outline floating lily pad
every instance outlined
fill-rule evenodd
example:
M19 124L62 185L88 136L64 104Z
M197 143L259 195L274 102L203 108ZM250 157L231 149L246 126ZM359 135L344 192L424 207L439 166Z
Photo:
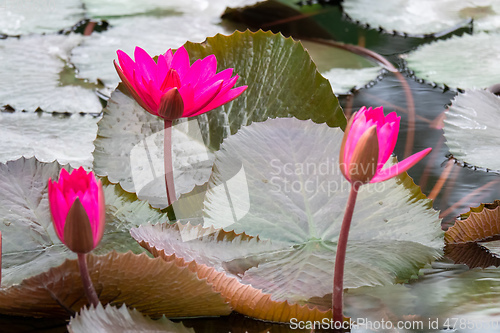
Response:
M69 333L107 332L155 332L157 331L175 333L195 333L194 329L188 329L181 323L175 323L164 317L158 320L153 320L143 316L140 312L135 309L132 310L123 305L119 308L109 305L104 308L100 303L96 308L92 307L82 309L76 316L72 318L68 326Z
M416 77L440 85L444 85L453 89L461 89L486 88L497 83L500 75L500 68L499 64L496 60L496 56L500 50L500 34L479 33L472 35L465 34L461 36L454 36L445 40L439 40L432 43L421 46L416 50L404 56L408 68Z
M69 164L75 168L82 166L91 169L93 159L92 152L94 148L93 142L97 132L97 122L99 118L88 115L84 116L76 115L71 116L55 115L44 113L26 113L16 112L12 113L2 112L0 116L0 140L2 144L2 150L0 154L0 164L11 160L15 160L23 156L28 158L34 156L41 162L51 162L55 160L62 164Z
M450 227L445 234L445 239L446 243L458 243L477 242L489 239L500 235L500 201L496 200L494 204L483 204L478 207L471 209L467 218L463 220L457 220L454 226Z
M230 267L243 267L239 273L242 282L272 295L272 299L279 301L304 302L313 297L322 297L331 293L334 261L339 231L349 190L349 183L343 178L337 165L337 159L343 135L342 130L291 118L269 120L242 128L238 133L225 140L218 152L202 210L205 226L243 233L282 244L282 248L258 254L248 254L230 260ZM347 254L345 282L346 288L391 284L398 280L406 280L417 274L419 268L439 255L443 243L438 214L410 178L405 174L379 184L366 185L361 188L352 224ZM189 251L192 260L217 266L210 261L211 252L207 250ZM167 250L183 255L183 246L189 247L189 242L181 242ZM223 246L213 243L214 251L232 252ZM185 199L181 198L174 207L182 208ZM219 258L227 271L228 259Z
M478 267L500 266L500 255L498 249L498 239L500 239L500 202L498 200L491 204L481 204L480 206L472 208L468 213L463 215L465 219L456 220L455 224L446 231L445 236L445 240L446 244L445 251L446 256L458 263L462 263L467 265L471 268Z
M84 18L84 9L80 0L41 0L37 1L23 0L2 0L0 3L0 34L11 35L15 35L56 32L63 29L71 27Z
M140 255L113 252L103 256L87 256L90 275L100 301L105 304L126 304L149 316L160 317L164 315L172 317L228 315L232 309L206 280L200 278L187 267L173 262L168 263L161 259L153 259L144 253ZM0 290L0 313L14 315L54 317L68 317L68 311L78 311L88 303L83 288L77 260L67 260L62 265L49 269L42 273L25 280L19 284Z
M257 2L263 0L187 0L183 1L173 0L148 0L139 2L132 0L105 0L101 1L97 0L83 0L85 6L88 11L89 15L95 18L104 18L108 19L113 17L137 15L139 14L155 16L170 15L174 13L196 13L200 16L215 18L219 16L227 6L232 5L238 6Z
M33 158L27 159L22 158L18 160L0 164L0 181L2 185L0 191L0 229L3 238L2 269L2 286L7 287L18 284L23 280L46 271L63 263L66 258L76 258L60 241L54 230L50 213L47 191L48 178L58 179L61 166L57 163L41 163ZM128 231L131 227L150 222L154 223L168 221L166 215L150 207L146 202L137 200L136 195L125 192L118 186L106 184L104 191L106 200L107 220L104 238L94 253L107 253L114 249L121 252L132 250L137 253L143 251L130 236Z
M280 117L293 116L303 119L311 119L317 123L325 122L331 126L345 126L345 118L328 82L318 73L312 60L299 43L271 33L237 32L230 36L218 35L201 44L187 43L186 47L192 60L205 57L213 53L218 58L218 71L232 67L240 76L237 85L249 85L248 89L236 100L208 113L198 116L193 124L195 135L183 135L177 144L174 137L174 177L177 177L175 186L177 195L190 191L194 186L204 184L210 175L213 158L210 152L218 149L220 144L224 138L234 133L242 126L247 125L254 121L263 121L270 117ZM94 167L97 174L108 177L112 183L119 182L126 191L137 192L140 198L145 198L156 207L165 207L167 203L164 187L163 148L163 121L145 111L130 97L116 89L111 98L99 124L98 136L95 142ZM139 186L135 178L148 179L153 184L149 187ZM140 161L146 161L155 166L141 165L134 156L143 156ZM198 145L200 149L191 150ZM181 155L183 163L179 163ZM182 141L189 139L187 143Z
M100 33L95 33L85 38L81 44L72 51L71 60L78 70L78 77L90 80L92 82L102 81L107 87L114 89L119 82L119 78L113 65L113 59L117 58L116 51L121 50L128 54L132 54L137 45L152 55L164 54L169 48L178 48L188 40L193 41L203 41L207 36L211 36L224 31L222 27L215 24L208 18L193 16L171 16L162 18L150 17L127 17L114 20L113 27Z
M466 1L443 0L439 1L427 0L416 1L408 0L390 0L380 3L368 0L346 0L342 2L343 11L352 19L362 24L367 24L375 29L381 28L389 32L395 31L404 34L421 37L453 30L472 21L475 31L492 31L500 29L500 5L493 1L472 0Z
M66 83L66 79L63 75L69 65L68 60L71 50L81 42L83 37L79 35L71 34L69 35L38 35L24 36L20 38L8 38L0 41L0 58L2 62L0 69L0 107L7 105L16 110L34 111L38 109L49 112L72 113L92 113L97 114L101 112L102 106L94 91L73 83Z
M446 117L444 121L444 134L446 139L446 143L453 157L468 164L475 166L500 171L500 157L497 151L500 140L500 97L486 90L467 90L462 94L458 94L452 102L452 104L446 113Z

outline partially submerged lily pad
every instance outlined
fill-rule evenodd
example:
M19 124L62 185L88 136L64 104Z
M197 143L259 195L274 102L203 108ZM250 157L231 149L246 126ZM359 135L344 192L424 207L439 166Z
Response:
M0 41L0 58L2 62L0 69L0 107L9 106L16 110L34 111L40 109L48 112L71 113L90 113L97 114L101 112L102 106L95 92L73 82L67 84L63 74L69 65L68 61L71 50L81 42L83 38L81 35L71 34L69 35L32 35L19 38L8 38Z
M495 56L500 52L500 34L489 33L478 33L473 35L465 34L461 36L454 36L445 40L439 40L432 43L421 46L416 50L404 56L408 68L417 78L426 80L426 81L454 89L462 89L485 88L497 83L500 75L500 66Z
M0 34L9 35L37 34L46 33L53 33L72 26L85 17L85 15L81 0L41 0L37 1L17 0L2 0L0 3Z
M325 318L331 318L331 310L327 308L323 310L309 305L293 304L286 301L276 301L272 299L272 295L266 293L247 284L242 284L240 277L248 263L232 265L232 260L244 256L279 248L279 244L275 245L243 234L237 235L232 232L225 232L211 228L205 229L199 226L177 224L171 225L144 226L130 231L133 237L156 257L160 257L169 262L177 262L185 264L202 279L206 278L208 283L213 283L214 290L221 293L234 310L244 315L263 320L279 322L289 322L294 318L299 321L318 320Z
M109 303L117 305L126 304L149 316L160 317L164 315L172 317L228 315L232 310L220 294L214 291L211 285L184 266L158 259L153 259L145 254L121 253L112 252L102 256L89 255L87 259L90 275L100 301L105 304ZM77 260L67 260L60 266L48 269L44 272L23 281L18 285L0 289L0 312L4 314L52 317L67 317L69 311L78 311L88 302L84 292Z
M236 132L243 126L256 121L263 121L270 117L294 116L303 119L310 119L319 123L325 122L331 126L345 126L345 118L328 82L318 73L312 60L299 43L275 34L262 32L252 33L248 31L244 33L237 32L230 36L217 35L200 44L189 43L185 45L193 61L215 53L218 60L218 71L232 67L240 76L237 85L249 85L248 89L238 98L230 103L195 118L191 135L182 135L182 140L176 141L175 136L181 132L174 132L174 176L177 195L191 191L195 185L202 185L210 177L213 158L211 152L218 149L223 139ZM130 97L116 89L111 98L98 125L98 136L95 142L94 167L97 174L102 176L107 175L112 183L119 182L126 191L137 192L140 198L145 198L156 207L165 207L167 202L164 187L163 148L163 121L145 111ZM143 187L137 178L150 180L151 186ZM154 166L137 163L137 156L142 156L141 161L146 161ZM181 143L186 139L190 139L189 144ZM193 150L194 145L200 148Z
M153 320L143 316L140 312L135 309L132 310L123 305L119 308L108 305L104 308L100 303L96 308L92 307L82 309L76 316L72 318L68 326L69 333L107 332L114 332L118 333L125 332L148 332L157 331L175 333L195 333L194 329L188 329L181 323L175 323L164 317L158 320Z
M447 145L453 157L469 165L500 171L500 157L497 150L500 143L500 97L486 90L467 90L462 94L458 94L452 102L452 104L446 114L444 130Z
M494 1L473 0L465 1L443 0L438 1L430 0L413 1L409 0L389 0L382 2L376 2L368 0L345 0L341 3L345 13L352 19L362 24L366 24L376 29L380 28L389 32L396 32L418 37L426 37L453 30L469 23L473 20L474 31L498 31L500 27L500 4Z
M25 279L46 272L49 268L59 266L68 258L75 258L75 254L71 253L60 241L54 230L50 213L47 191L48 178L58 179L61 166L57 163L42 163L33 158L29 159L22 158L18 160L0 164L0 180L2 184L0 191L0 214L1 218L0 229L3 238L2 269L2 286L7 287L18 284ZM104 238L94 253L107 253L112 250L142 252L142 250L130 236L128 230L132 227L148 222L155 223L168 221L167 215L150 207L146 202L137 200L137 196L123 191L119 186L106 184L104 190L106 199L107 221Z
M471 268L478 267L500 266L500 254L498 244L498 239L500 239L500 202L498 200L490 204L482 204L477 207L473 207L468 213L463 215L463 219L456 220L455 224L446 231L445 236L445 255L457 263L462 263L467 265Z
M28 158L34 156L41 162L51 162L56 160L61 164L69 164L75 168L82 166L88 169L92 167L94 143L97 131L97 122L99 118L88 115L82 116L78 115L66 116L43 113L26 113L16 112L12 113L2 112L0 116L0 140L2 144L2 150L0 154L0 164L23 157Z

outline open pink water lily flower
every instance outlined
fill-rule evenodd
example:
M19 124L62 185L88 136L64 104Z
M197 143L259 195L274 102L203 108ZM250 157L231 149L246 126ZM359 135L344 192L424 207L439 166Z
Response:
M362 107L358 112L351 117L347 125L344 135L339 158L341 171L348 181L352 183L374 183L381 182L396 176L406 171L413 166L428 154L433 148L428 148L411 156L396 164L384 169L383 167L391 155L395 147L399 131L400 119L394 111L385 116L382 107L374 108L375 109Z
M60 240L72 251L78 253L87 253L94 249L99 243L103 236L105 224L105 203L103 189L101 181L96 179L92 172L88 173L81 167L73 171L70 175L66 169L61 170L58 183L49 179L48 186L48 193L50 208L56 233Z
M215 56L211 55L195 61L191 66L188 53L184 47L180 47L174 54L170 48L164 55L158 56L157 62L145 51L137 46L134 53L135 63L125 52L117 50L119 65L114 61L115 67L121 79L136 101L147 111L164 119L171 120L183 117L193 117L211 110L233 100L243 93L247 86L243 86L232 89L236 83L238 75L232 77L233 69L229 68L217 73L217 61Z

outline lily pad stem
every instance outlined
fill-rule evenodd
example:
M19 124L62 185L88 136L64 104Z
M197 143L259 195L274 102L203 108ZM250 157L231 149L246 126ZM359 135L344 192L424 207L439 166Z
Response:
M334 272L333 287L332 302L333 322L343 322L344 318L343 313L343 288L344 270L346 250L349 232L357 196L359 188L361 184L356 182L352 184L350 191L340 232L337 248Z
M168 205L170 206L176 199L173 170L172 159L172 121L165 119L164 122L164 157L165 179L166 191L167 195Z
M90 277L87 265L86 257L86 253L78 253L78 261L80 272L81 277L84 289L84 291L89 302L91 304L95 307L99 304L99 300L97 294L90 278Z

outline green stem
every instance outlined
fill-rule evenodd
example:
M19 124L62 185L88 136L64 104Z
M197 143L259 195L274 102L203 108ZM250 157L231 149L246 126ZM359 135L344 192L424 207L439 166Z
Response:
M87 265L86 257L86 253L78 253L78 261L82 282L83 283L84 291L89 302L91 304L96 308L99 303L97 294L90 278L90 277Z
M353 183L350 191L340 232L337 248L334 273L332 301L333 315L333 321L343 322L343 290L344 268L347 244L349 232L357 196L359 188L361 184Z
M169 207L176 199L173 170L172 159L172 121L164 119L164 157L165 179L166 191L168 203Z

